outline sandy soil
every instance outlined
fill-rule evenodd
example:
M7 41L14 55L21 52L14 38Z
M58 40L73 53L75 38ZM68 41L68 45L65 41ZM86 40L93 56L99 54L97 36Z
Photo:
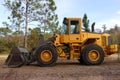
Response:
M51 67L40 67L36 64L32 64L29 66L24 66L17 68L3 68L4 60L5 62L6 55L0 55L0 80L120 80L120 60L119 62L117 54L114 54L110 56L106 58L105 58L104 62L100 65L94 66L87 66L79 64L79 62L78 61L70 60L71 61L63 60L58 60L55 66Z

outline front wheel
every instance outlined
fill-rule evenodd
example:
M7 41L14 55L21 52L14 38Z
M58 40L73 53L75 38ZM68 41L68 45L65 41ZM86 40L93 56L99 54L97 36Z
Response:
M41 66L50 66L54 64L57 60L57 52L55 48L56 47L54 47L50 45L42 45L41 47L40 45L40 49L39 47L36 53L36 59L37 63Z
M98 65L102 63L104 59L104 53L103 49L99 46L95 44L91 44L87 46L87 48L86 46L82 52L82 58L83 62L87 65Z
M80 64L84 65L85 64L82 58L81 58L77 60L81 63Z

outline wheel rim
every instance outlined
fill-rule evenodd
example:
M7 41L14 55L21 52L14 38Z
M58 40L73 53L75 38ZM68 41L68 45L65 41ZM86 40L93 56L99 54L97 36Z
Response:
M89 55L89 59L92 61L96 61L99 60L100 56L100 53L96 50L91 50L88 55Z
M42 61L47 62L48 62L52 59L52 55L51 51L47 50L43 50L45 51L42 51L40 56Z

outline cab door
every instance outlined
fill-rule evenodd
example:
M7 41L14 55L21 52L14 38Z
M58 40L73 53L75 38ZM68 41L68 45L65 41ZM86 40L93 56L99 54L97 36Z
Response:
M69 39L71 43L77 43L81 41L81 34L80 36L81 32L80 25L80 21L78 20L70 20L70 25L69 23L70 30L69 35Z

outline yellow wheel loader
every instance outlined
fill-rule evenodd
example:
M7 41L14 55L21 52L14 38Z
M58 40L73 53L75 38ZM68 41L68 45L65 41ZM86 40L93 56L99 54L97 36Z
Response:
M82 19L80 18L64 18L63 23L61 34L54 34L53 37L47 40L44 40L43 36L41 34L40 39L40 44L34 48L30 51L28 51L23 47L17 47L13 48L6 61L5 64L8 67L17 67L25 64L29 64L36 61L37 62L39 66L49 66L54 65L58 58L72 60L70 59L78 60L81 64L90 65L98 65L102 63L105 57L114 53L118 51L118 47L116 44L112 44L111 36L108 34L104 33L86 32L82 31ZM94 31L93 28L92 31Z

